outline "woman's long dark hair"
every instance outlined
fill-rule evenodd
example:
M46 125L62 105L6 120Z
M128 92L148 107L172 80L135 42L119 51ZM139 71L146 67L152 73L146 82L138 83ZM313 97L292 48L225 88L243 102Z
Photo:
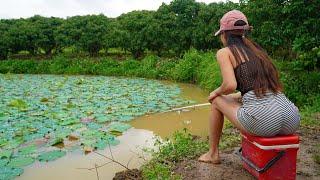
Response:
M275 66L272 62L266 51L262 49L259 45L248 38L247 35L248 31L240 30L231 30L223 32L227 42L227 47L230 49L234 56L237 64L237 66L242 63L241 57L246 61L254 60L255 62L249 64L251 65L250 70L252 70L255 78L253 85L254 91L257 97L262 97L269 90L275 93L281 92L283 88L280 82L278 72Z

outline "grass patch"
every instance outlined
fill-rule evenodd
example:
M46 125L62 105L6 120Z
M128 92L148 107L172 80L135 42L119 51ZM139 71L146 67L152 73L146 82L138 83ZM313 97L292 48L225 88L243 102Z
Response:
M314 161L318 164L320 164L320 144L316 144L318 145L315 145L314 149L313 156Z
M152 153L152 160L150 161L141 168L143 175L144 179L182 179L179 175L173 173L173 169L177 163L187 159L194 159L198 157L209 150L209 144L207 139L203 139L192 135L185 129L182 131L178 131L169 139L165 139L164 141L156 140L155 145L157 149L148 151ZM239 145L240 141L240 137L239 133L232 128L225 126L223 135L219 145L219 149L222 150Z
M142 167L143 177L146 179L180 179L179 176L172 173L172 169L176 163L184 159L188 159L193 158L208 150L208 143L202 140L196 139L185 129L182 131L175 132L171 139L166 139L162 141L158 138L155 143L156 149L154 150L150 150L153 156L152 160Z

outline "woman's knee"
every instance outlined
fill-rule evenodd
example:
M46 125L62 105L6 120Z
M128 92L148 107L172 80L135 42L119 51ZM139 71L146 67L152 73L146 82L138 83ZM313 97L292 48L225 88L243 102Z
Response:
M223 98L219 96L214 99L213 100L211 104L211 107L217 109L219 106L220 101L221 103L221 98Z

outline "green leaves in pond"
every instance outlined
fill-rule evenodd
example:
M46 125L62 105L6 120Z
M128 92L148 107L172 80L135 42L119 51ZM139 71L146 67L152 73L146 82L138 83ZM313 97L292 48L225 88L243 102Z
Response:
M94 149L104 149L108 144L112 146L118 145L121 142L117 139L116 139L114 135L108 133L101 130L89 130L91 131L86 131L82 132L82 134L81 145L85 147L90 147Z
M8 144L8 140L4 138L1 138L0 136L0 147L5 146Z
M109 124L108 127L109 130L115 130L121 132L123 132L132 127L131 126L131 125L125 123L117 122L113 122Z
M17 138L7 142L6 147L8 149L13 149L18 147L25 141L20 137L18 138Z
M15 100L11 100L8 104L8 106L13 107L20 109L23 109L27 108L27 103L24 101L20 99L13 99Z
M131 125L125 123L117 122L113 122L109 124L107 128L108 128L109 133L116 136L122 135L122 133L132 127L131 126Z
M13 151L11 150L1 150L0 153L0 159L9 158L10 158L13 153Z
M49 143L50 146L52 146L56 145L60 143L63 143L64 139L61 137L56 137L52 139Z
M46 161L44 162L52 161L64 156L65 154L66 156L66 152L65 151L57 150L52 150L54 151L46 152L44 153L39 155L38 157L39 161Z
M24 170L22 168L18 168L4 167L0 167L0 179L3 180L11 180L18 176L20 176L23 172Z
M9 167L15 168L19 167L23 167L31 164L35 161L33 158L29 157L17 157L10 159L9 163L6 165Z
M68 120L63 120L59 121L59 125L63 126L72 125L80 122L80 120L78 119L66 119Z
M18 154L23 155L31 155L37 152L36 147L33 143L32 145L31 145L24 147L23 147L18 150Z
M117 139L113 139L105 140L100 139L102 140L98 140L94 145L93 143L94 148L99 150L103 150L109 146L107 145L113 146L117 145L121 142Z
M7 163L8 165L9 160L7 159L0 159L0 168L4 166L6 166Z
M62 142L67 137L71 134L78 134L78 143L91 148L102 149L106 148L108 144L113 145L119 144L119 140L115 137L120 135L131 126L124 123L147 113L153 113L163 111L175 107L189 104L190 102L179 97L180 91L179 87L175 85L164 84L158 81L139 78L128 78L97 76L67 76L67 77L51 75L0 75L1 88L0 93L0 166L10 164L13 166L23 165L31 162L31 158L35 158L38 154L38 146L44 149L49 146ZM38 160L45 161L53 160L64 155L67 152L59 151L52 151L41 155ZM25 144L33 144L37 141L37 146L32 145L25 147ZM5 169L11 172L20 171L15 169Z

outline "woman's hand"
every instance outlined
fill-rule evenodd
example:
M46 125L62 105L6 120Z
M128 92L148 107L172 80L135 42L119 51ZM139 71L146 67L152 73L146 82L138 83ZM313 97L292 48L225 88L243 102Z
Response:
M218 96L219 96L219 93L218 95L216 91L212 91L209 96L208 99L208 100L211 104L213 100Z

